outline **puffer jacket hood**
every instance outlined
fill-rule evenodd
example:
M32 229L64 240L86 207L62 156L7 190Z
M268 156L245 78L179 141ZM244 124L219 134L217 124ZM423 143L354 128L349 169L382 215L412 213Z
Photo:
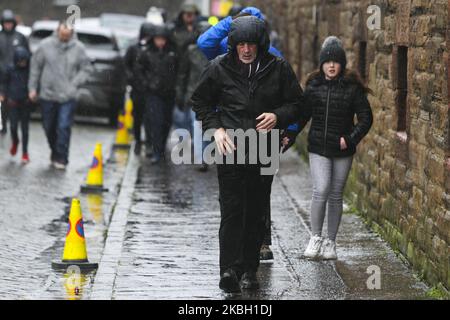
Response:
M13 30L15 29L17 25L17 21L14 12L11 10L7 9L3 11L2 14L0 21L0 22L3 28L4 27L4 23L9 22L13 22L14 24L14 26Z
M140 29L139 39L140 41L146 38L149 38L153 37L155 26L154 24L146 22L147 23L143 23Z
M228 41L228 48L230 52L234 51L234 50L240 42L247 42L256 43L258 46L259 54L263 53L268 52L270 45L270 41L266 26L264 22L260 19L255 16L244 16L233 20L229 34Z
M259 9L255 7L246 7L239 13L246 13L251 15L252 16L256 17L261 20L265 20L265 18L260 9Z
M16 47L14 51L14 64L16 64L20 61L24 60L28 62L30 61L31 55L27 49L23 47L19 46L20 47Z

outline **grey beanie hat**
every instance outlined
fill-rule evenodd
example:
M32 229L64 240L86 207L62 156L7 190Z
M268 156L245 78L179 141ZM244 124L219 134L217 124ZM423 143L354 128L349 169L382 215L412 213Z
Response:
M335 36L328 36L325 40L322 46L319 59L320 61L320 70L322 70L322 67L325 62L332 61L339 63L342 67L342 70L345 70L347 64L347 60L345 50L343 49L343 45L341 40Z

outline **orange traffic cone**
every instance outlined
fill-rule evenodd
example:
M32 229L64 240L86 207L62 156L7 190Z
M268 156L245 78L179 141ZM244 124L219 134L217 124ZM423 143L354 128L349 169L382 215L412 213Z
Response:
M108 190L103 187L103 170L102 149L102 145L99 143L97 143L94 152L93 160L87 177L86 184L81 186L81 193L100 193Z
M67 232L65 245L63 253L62 262L52 262L52 268L57 269L66 269L70 266L76 265L82 270L91 270L99 268L97 263L89 263L87 253L86 246L80 201L77 199L73 199L69 216L69 227Z
M128 132L128 130L125 125L125 116L123 112L119 114L118 121L118 128L116 136L116 140L114 145L113 147L117 149L117 148L124 149L129 149L130 147L130 140Z

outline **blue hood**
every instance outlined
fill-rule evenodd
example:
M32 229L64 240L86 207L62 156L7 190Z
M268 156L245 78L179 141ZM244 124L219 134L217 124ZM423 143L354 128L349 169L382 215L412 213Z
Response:
M19 46L20 47L16 47L14 51L14 64L16 64L20 61L23 60L27 60L25 61L29 62L31 55L27 49Z

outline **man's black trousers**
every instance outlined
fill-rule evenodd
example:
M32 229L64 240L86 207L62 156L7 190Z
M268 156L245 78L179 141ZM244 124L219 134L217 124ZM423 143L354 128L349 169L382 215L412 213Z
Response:
M271 187L273 180L273 176L261 175L261 167L256 165L217 164L219 184L219 197L221 213L221 222L219 234L220 242L220 270L221 274L231 268L240 276L245 272L249 271L256 272L259 266L260 250L265 235L267 214L267 208L270 208L270 201Z

